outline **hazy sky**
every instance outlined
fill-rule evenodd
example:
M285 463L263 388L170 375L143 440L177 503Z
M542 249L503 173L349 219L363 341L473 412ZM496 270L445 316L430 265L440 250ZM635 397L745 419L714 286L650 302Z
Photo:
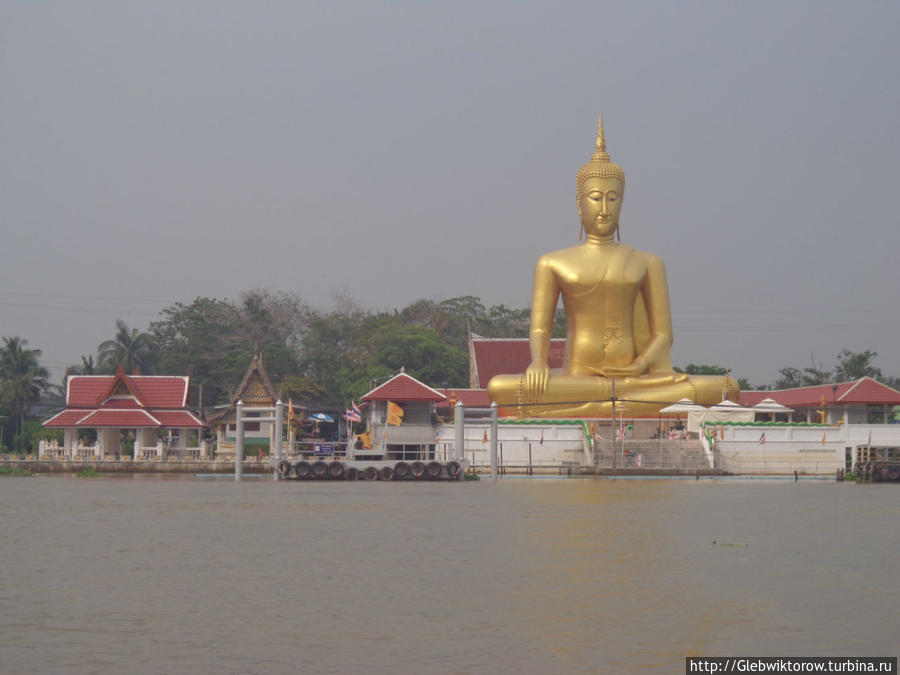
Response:
M593 152L597 115L603 111L609 153L628 175L622 222L623 242L662 255L667 267L675 328L674 363L718 363L756 384L772 382L781 366L832 365L840 348L875 350L884 374L900 375L898 180L900 176L900 4L892 2L338 2L195 1L4 2L0 12L0 336L20 335L42 351L54 379L114 334L117 317L143 331L163 307L203 296L232 299L255 287L294 292L327 309L336 290L373 309L399 308L417 299L477 295L488 305L529 306L533 265L541 253L575 244L578 233L574 175Z

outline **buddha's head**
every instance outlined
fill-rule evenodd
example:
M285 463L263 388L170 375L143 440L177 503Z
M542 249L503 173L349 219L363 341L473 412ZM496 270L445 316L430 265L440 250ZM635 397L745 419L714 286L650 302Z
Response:
M611 161L607 152L601 114L599 121L596 145L596 150L588 163L581 167L576 176L577 202L583 228L587 228L584 222L586 216L585 209L587 205L585 198L588 193L585 187L591 187L591 191L595 191L594 184L603 183L602 190L603 194L614 193L615 206L610 211L615 221L615 229L618 233L618 215L624 193L625 183L624 171L617 165ZM586 185L590 182L591 186Z
M619 215L621 208L621 195L622 183L618 178L590 176L584 181L582 189L582 198L579 204L579 215L582 229L587 234L589 239L596 241L612 241L613 236L619 231Z

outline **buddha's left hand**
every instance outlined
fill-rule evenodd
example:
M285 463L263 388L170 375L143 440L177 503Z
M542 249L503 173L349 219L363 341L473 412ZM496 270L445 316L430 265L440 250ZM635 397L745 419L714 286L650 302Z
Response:
M647 372L647 364L642 358L638 358L630 364L623 366L606 366L598 370L600 374L608 378L639 377Z

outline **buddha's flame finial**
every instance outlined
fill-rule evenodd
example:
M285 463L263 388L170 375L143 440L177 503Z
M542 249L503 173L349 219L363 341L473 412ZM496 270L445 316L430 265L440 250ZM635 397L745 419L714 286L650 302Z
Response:
M596 148L598 151L605 152L606 150L606 145L603 126L602 112L599 116L598 130L596 144Z
M605 137L603 126L602 112L599 117L596 145L596 151L592 159L596 161L604 162L603 161L609 162L610 160L609 154L607 153Z

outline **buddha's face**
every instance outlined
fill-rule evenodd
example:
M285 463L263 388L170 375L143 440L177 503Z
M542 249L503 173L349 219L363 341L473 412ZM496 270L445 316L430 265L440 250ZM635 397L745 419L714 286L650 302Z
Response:
M586 234L605 238L613 235L618 227L620 213L622 201L622 185L618 178L601 178L591 177L586 180L583 187L583 195L579 208L580 218Z

